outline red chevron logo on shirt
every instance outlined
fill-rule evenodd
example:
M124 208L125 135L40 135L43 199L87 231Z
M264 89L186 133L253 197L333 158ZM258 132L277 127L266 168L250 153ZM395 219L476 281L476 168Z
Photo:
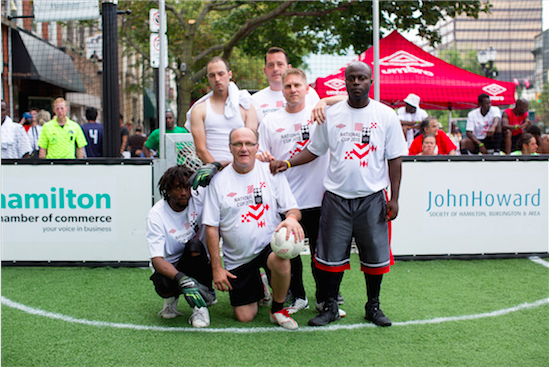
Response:
M339 124L335 126L335 127L340 129L345 127L347 125L343 124Z
M286 129L282 128L280 128L275 131L280 133L284 131Z
M361 167L368 167L368 160L362 161L362 159L366 157L370 152L377 151L377 147L367 144L355 144L356 148L350 151L345 152L345 159L353 160L355 157L359 159L361 163L359 163Z
M264 215L265 211L269 210L269 205L258 204L256 205L249 205L250 210L246 214L242 215L242 223L246 222L250 222L250 218L255 220L259 222L260 218ZM264 220L263 222L263 226L265 224Z
M263 104L259 106L261 107L259 108L264 108L270 105L266 104Z

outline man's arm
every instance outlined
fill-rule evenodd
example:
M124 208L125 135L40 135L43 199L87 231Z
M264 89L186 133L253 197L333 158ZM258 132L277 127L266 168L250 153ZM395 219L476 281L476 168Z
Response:
M120 156L125 151L127 144L128 139L128 135L123 135L122 138L121 146L120 151Z
M155 270L156 271L162 275L170 279L174 279L175 275L179 272L174 266L174 265L165 260L163 257L153 257L151 260L153 266Z
M506 111L504 111L502 115L501 121L503 130L504 129L508 129L511 130L515 128L511 125L510 124L509 118Z
M385 220L388 221L394 220L397 217L399 208L398 205L399 194L401 178L401 169L402 159L403 158L399 157L388 161L389 174L391 189L391 196L386 206L386 213Z
M304 149L294 157L289 160L285 161L276 160L272 161L270 165L271 173L273 174L284 171L291 167L300 165L308 163L312 161L318 157L309 151L307 147Z
M487 152L487 149L482 142L478 139L474 135L472 131L466 131L467 138L469 138L474 144L475 145L479 147L479 151L484 154L488 153Z
M203 163L210 163L216 161L206 148L206 138L204 121L206 116L206 103L201 103L193 108L191 115L191 131L193 138L196 150L197 156L201 159Z
M338 95L340 96L335 96L323 98L316 104L311 113L311 121L315 121L321 124L325 122L325 111L327 107L335 104L339 102L347 99L347 95Z
M77 159L81 159L84 158L84 149L83 147L80 147L76 148L76 157Z
M47 154L47 149L43 148L40 148L39 151L39 158L41 159L45 159Z
M224 291L233 290L228 278L234 279L237 277L223 268L219 252L219 229L220 228L206 225L206 238L208 250L210 256L213 280L215 288L220 291ZM192 130L194 130L193 126Z
M258 129L258 125L257 114L255 108L252 104L248 110L245 110L241 105L240 108L242 115L242 117L245 123L245 126L251 129L256 130Z
M275 230L276 233L280 228L285 227L287 228L286 235L286 240L288 240L291 233L294 233L295 241L298 242L303 240L305 236L304 237L304 232L299 220L301 220L301 213L299 209L290 209L285 213L286 219L280 223Z

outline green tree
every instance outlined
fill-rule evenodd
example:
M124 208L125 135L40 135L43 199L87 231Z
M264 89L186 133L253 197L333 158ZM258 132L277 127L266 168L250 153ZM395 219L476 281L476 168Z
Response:
M549 125L549 83L545 83L542 91L538 98L537 97L534 101L530 101L530 108L534 109L536 113L536 119L538 120L538 124L542 125L544 127L544 131Z
M362 52L370 46L372 38L372 2L367 0L275 1L262 1L209 0L205 1L166 1L167 11L170 67L176 75L177 88L178 124L183 124L184 112L190 105L192 88L204 81L206 63L213 56L220 55L229 60L237 48L242 51L241 57L249 56L262 58L266 49L272 46L282 46L292 57L293 66L300 65L302 57L312 52L343 54L351 45L355 51ZM459 14L475 17L489 9L488 3L479 1L432 1L415 0L411 1L380 1L380 25L383 31L417 29L420 36L434 44L440 40L439 34L431 28L446 15L452 17ZM123 18L119 39L142 56L144 61L148 63L148 15L149 9L158 7L157 2L136 0L124 2L124 6L132 10L132 14Z
M444 50L439 53L439 57L443 60L453 65L476 74L479 75L484 76L483 72L482 67L478 62L477 57L477 51L473 50L464 51L460 51L455 49L447 49L449 50Z

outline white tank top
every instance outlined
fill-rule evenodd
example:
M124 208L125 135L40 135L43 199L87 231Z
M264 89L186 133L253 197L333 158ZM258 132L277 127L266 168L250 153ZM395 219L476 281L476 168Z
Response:
M206 148L216 161L232 161L233 157L229 148L229 134L232 129L243 127L245 126L240 111L231 119L227 119L224 115L220 115L214 112L211 107L210 99L205 100L206 106L206 116L204 121L206 138Z

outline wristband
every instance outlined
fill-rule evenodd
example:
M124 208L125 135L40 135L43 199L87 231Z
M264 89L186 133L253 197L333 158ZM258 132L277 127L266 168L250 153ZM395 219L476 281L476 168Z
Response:
M288 167L286 168L291 168L292 166L288 160L284 160L284 161L287 165Z
M484 146L485 144L484 143L480 143L479 146L479 148Z
M286 216L286 218L291 217L292 217L298 222L299 222L295 216L291 214L290 214Z
M514 128L516 130L520 127L517 125L515 125Z

